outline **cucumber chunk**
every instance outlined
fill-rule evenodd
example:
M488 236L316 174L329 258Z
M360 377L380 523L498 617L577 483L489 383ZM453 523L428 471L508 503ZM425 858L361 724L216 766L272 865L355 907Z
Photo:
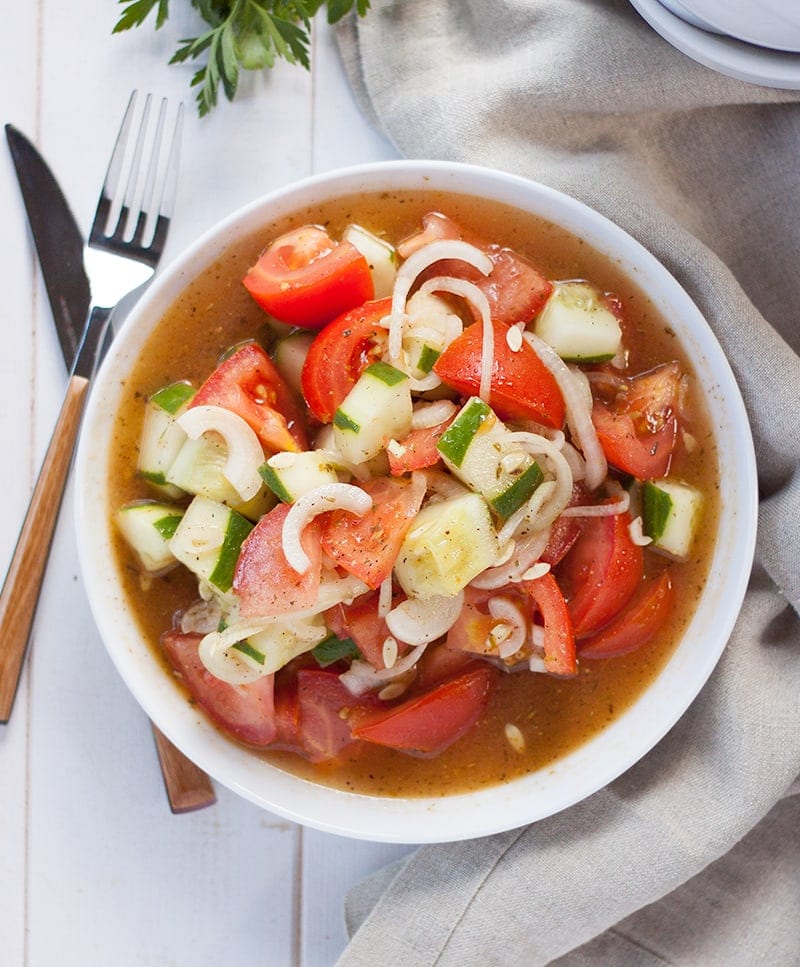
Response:
M207 433L194 440L186 438L166 474L166 480L184 493L206 497L228 505L252 520L256 520L275 505L275 497L265 484L256 495L246 502L242 502L240 495L223 474L227 459L227 449L221 441Z
M469 488L484 497L496 514L502 519L506 519L527 502L544 478L543 471L536 461L510 437L510 432L489 406L478 397L471 397L438 441L437 447L447 467Z
M424 506L416 517L403 542L394 567L394 572L400 584L410 597L426 598L436 595L452 596L465 587L468 583L497 559L499 547L489 508L481 495L469 493Z
M303 618L287 618L269 625L262 631L250 636L246 641L233 646L255 661L257 667L264 675L276 672L294 658L313 649L329 636L329 631L321 614Z
M374 287L374 299L382 299L391 296L397 271L398 259L396 251L392 245L367 230L360 225L350 224L344 232L341 240L350 242L367 260Z
M121 533L136 555L143 568L150 573L159 573L177 562L169 546L169 541L174 534L183 516L183 509L170 504L153 501L137 501L123 506L117 511L116 521Z
M534 331L565 360L584 363L594 363L613 359L619 350L622 337L620 322L606 303L601 293L592 285L579 281L556 283L553 291L535 322Z
M361 464L383 452L387 438L402 439L411 431L412 403L408 377L399 370L383 362L375 362L365 369L334 415L333 426L334 447L349 464Z
M280 452L269 458L259 469L259 473L266 484L280 500L286 503L292 503L304 494L326 483L334 483L340 481L339 472L345 469L333 463L333 455L323 450L312 450L298 453Z
M664 479L657 482L645 481L643 488L642 501L644 533L652 539L654 548L678 560L684 560L688 558L700 522L703 500L703 495L698 489L681 481Z
M168 470L186 439L186 434L176 422L178 416L183 412L196 391L188 382L176 382L163 388L151 396L147 403L139 450L137 470L139 476L147 480L159 493L170 499L178 499L184 493L180 488L168 482L166 475Z
M281 374L293 390L302 395L301 380L301 373L309 348L317 333L298 330L278 340L275 346L273 356L275 363Z
M243 541L252 530L253 524L243 516L223 503L198 495L191 502L169 543L169 547L173 555L199 578L209 583L222 592L227 592L232 588L233 575Z

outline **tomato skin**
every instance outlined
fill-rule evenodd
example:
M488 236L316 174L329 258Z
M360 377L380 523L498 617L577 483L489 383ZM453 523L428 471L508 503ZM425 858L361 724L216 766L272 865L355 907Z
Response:
M630 600L642 580L644 564L642 547L633 543L629 533L630 513L584 519L581 536L559 565L557 571L559 582L567 593L568 606L576 639L592 634L608 623Z
M424 756L434 756L445 750L474 726L487 704L499 671L483 663L476 663L456 676L441 683L431 690L385 709L374 711L353 710L350 715L353 736L372 743Z
M544 660L548 673L560 677L571 677L577 674L576 648L571 616L563 595L552 573L548 573L536 579L522 582L522 587L540 613L544 623Z
M317 519L312 520L305 528L301 542L303 548L311 560L311 566L303 575L299 574L289 565L282 548L282 529L290 508L287 504L279 504L260 519L243 543L234 573L233 588L240 600L240 614L244 617L262 616L273 617L312 607L317 599L321 574L321 552Z
M556 380L531 347L524 340L518 352L512 351L506 339L508 327L493 320L494 340L493 367L488 401L501 419L516 420L532 420L554 429L562 427L565 416L565 404ZM465 396L475 395L479 392L481 379L481 351L483 343L483 324L476 323L467 327L444 351L434 364L433 369L443 382Z
M425 492L425 479L411 480L402 478L380 477L361 483L361 488L373 498L373 507L361 516L338 510L325 515L321 537L322 548L336 563L375 590L390 575L405 535L420 508Z
M336 410L366 367L380 357L388 342L388 331L378 323L391 312L391 298L366 303L339 316L323 328L312 342L301 373L301 384L303 395L312 414L322 423L331 423Z
M179 673L193 698L215 724L240 741L256 747L264 747L272 743L277 733L273 696L274 676L269 675L248 684L232 685L213 676L202 663L198 650L202 635L171 630L162 635L161 643L173 668Z
M335 243L325 231L315 226L305 226L279 237L265 250L243 279L243 283L257 303L267 312L279 321L306 328L320 328L340 314L374 297L374 287L366 258L349 242Z
M336 636L343 639L349 637L355 643L365 660L378 669L386 668L383 656L383 644L390 633L384 617L378 614L379 595L377 591L372 591L358 597L350 604L339 604L325 612L326 624ZM403 654L409 647L403 643L398 641L398 653ZM400 603L405 598L398 595L393 598L392 607Z
M669 574L666 570L660 576L645 583L634 597L612 621L596 634L582 641L579 648L580 657L590 659L611 658L634 651L648 642L663 625L669 615L674 599L675 591Z
M439 439L452 421L448 420L431 427L413 429L408 436L398 442L402 449L402 453L395 453L391 450L387 450L390 473L394 476L401 476L416 470L427 469L437 465L442 458L437 448Z
M214 405L229 409L244 419L256 433L264 446L272 452L282 450L299 451L307 448L308 444L302 415L294 395L264 350L255 343L246 343L221 362L200 387L189 406Z
M484 276L478 270L464 262L453 260L444 260L434 264L420 278L421 282L435 275L449 275L473 282L485 295L489 303L493 320L509 326L518 322L530 322L541 309L552 291L552 283L528 260L511 249L494 244L489 244L465 231L455 220L436 212L423 215L423 229L403 241L397 248L404 259L427 243L444 239L462 239L484 251L494 264L490 276Z
M685 381L676 362L665 364L626 380L612 401L596 400L593 407L592 417L600 442L610 464L638 479L657 479L667 475L678 437L679 421Z

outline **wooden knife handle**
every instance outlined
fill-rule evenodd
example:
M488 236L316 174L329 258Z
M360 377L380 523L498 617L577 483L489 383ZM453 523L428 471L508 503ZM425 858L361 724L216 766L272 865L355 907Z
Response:
M173 813L183 813L207 807L216 802L216 794L208 775L192 762L165 737L153 724L153 732L167 794Z
M73 375L69 381L63 404L23 523L0 597L0 719L0 723L7 723L11 714L43 581L48 557L78 433L89 384L87 379Z

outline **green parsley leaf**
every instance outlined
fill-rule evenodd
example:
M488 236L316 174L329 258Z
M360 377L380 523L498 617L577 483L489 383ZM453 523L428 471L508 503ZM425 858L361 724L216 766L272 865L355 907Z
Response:
M191 85L196 91L198 113L203 117L217 104L220 85L228 101L235 99L241 70L261 70L271 68L279 58L310 70L311 21L320 9L327 6L327 22L333 25L353 10L362 18L370 8L370 0L188 0L210 29L198 36L182 39L169 64L206 59L192 77ZM117 0L124 9L112 32L117 33L142 25L152 11L156 11L155 29L161 28L169 17L169 0Z

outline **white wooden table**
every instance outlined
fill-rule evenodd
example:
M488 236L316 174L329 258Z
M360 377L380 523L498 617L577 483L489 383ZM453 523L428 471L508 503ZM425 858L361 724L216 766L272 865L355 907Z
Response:
M181 965L330 965L346 945L342 901L349 885L410 848L351 841L301 828L267 813L218 786L215 807L176 817L168 809L149 724L115 672L94 627L77 566L72 487L67 490L26 668L10 724L0 727L0 962L3 967L119 967ZM283 63L266 76L248 78L235 105L223 102L207 120L198 120L187 85L193 68L166 66L176 42L191 33L194 16L186 0L173 0L170 22L157 35L151 27L111 37L119 9L109 0L32 0L5 5L0 42L0 121L14 123L37 143L56 172L82 228L87 229L120 117L133 87L187 100L182 177L166 261L204 229L244 203L295 178L352 163L396 157L395 150L367 125L348 89L329 28L316 22L312 74ZM0 148L0 280L3 344L0 354L2 453L0 461L0 563L6 567L67 380L8 153Z

